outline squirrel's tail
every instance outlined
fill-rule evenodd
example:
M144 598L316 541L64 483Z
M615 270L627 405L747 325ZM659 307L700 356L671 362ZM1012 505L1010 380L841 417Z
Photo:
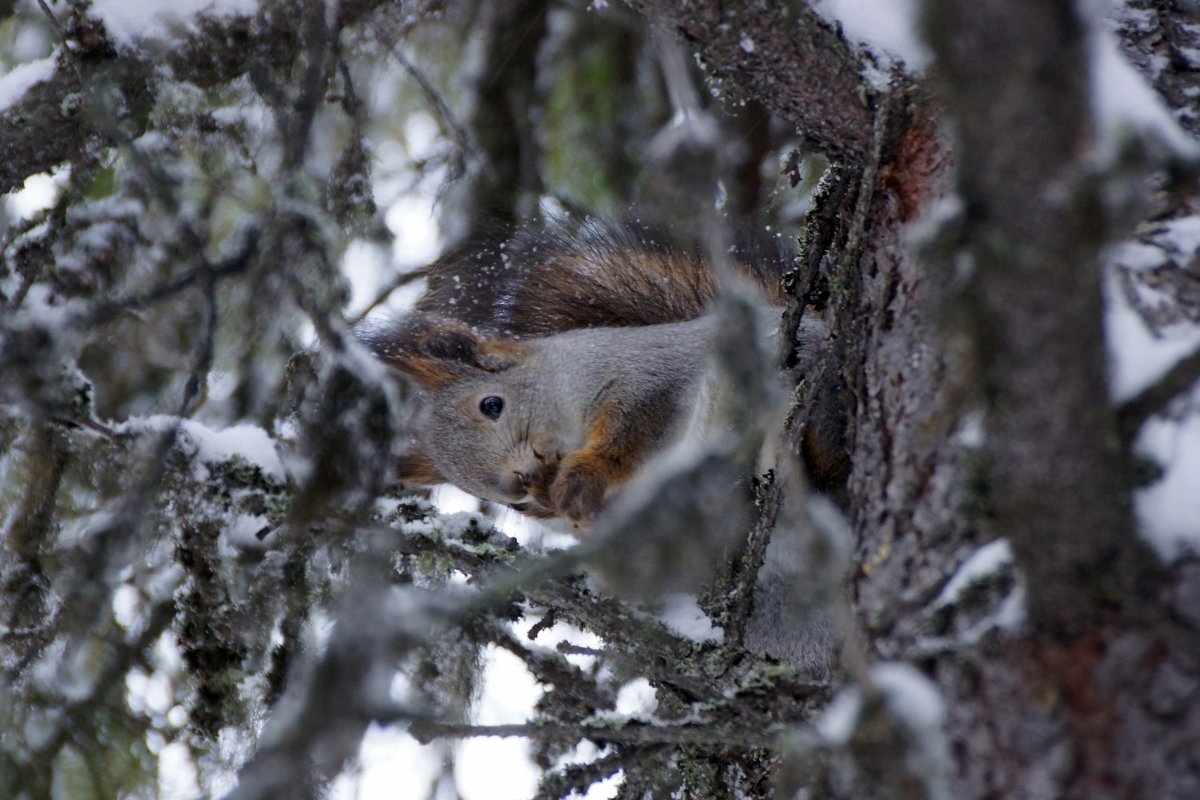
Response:
M519 338L546 336L577 328L639 326L681 321L697 317L706 311L716 291L715 274L696 246L684 244L634 223L616 224L592 220L577 224L559 220L545 225L523 227L499 243L471 248L428 269L429 287L419 307L455 317L487 334ZM791 263L791 256L781 243L749 240L733 249L737 271L759 287L772 303L784 304L781 276Z

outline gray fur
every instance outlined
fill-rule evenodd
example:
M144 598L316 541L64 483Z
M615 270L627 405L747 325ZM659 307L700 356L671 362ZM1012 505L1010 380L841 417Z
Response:
M603 404L616 401L622 404L622 426L644 454L655 452L667 444L687 417L706 361L713 330L713 319L704 317L691 321L639 327L582 329L522 343L530 353L510 368L496 372L477 370L445 387L423 393L415 425L419 444L441 474L460 488L479 497L505 503L517 503L527 499L518 476L537 473L542 457L560 458L584 446L589 421ZM498 420L488 419L479 412L479 401L490 394L504 398L505 408Z

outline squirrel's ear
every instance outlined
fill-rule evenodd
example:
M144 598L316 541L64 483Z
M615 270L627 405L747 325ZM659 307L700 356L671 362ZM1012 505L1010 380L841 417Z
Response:
M417 450L413 450L400 455L395 461L396 477L397 483L415 486L427 486L445 483L446 479L441 475L425 453Z
M413 379L424 389L438 389L478 371L500 372L513 366L524 356L525 348L518 343L506 340L484 340L468 326L458 321L426 315L414 314L402 319L392 326L363 331L359 335L381 360Z

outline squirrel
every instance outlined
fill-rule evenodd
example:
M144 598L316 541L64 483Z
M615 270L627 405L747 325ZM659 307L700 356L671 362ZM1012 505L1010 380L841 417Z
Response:
M617 225L590 220L575 228L561 222L522 228L497 246L466 251L428 269L429 287L415 311L390 324L366 327L359 335L378 358L416 385L415 443L397 461L397 480L404 485L453 484L470 493L540 519L564 518L578 528L585 527L645 461L675 441L694 407L716 329L716 318L706 313L718 287L713 269L695 248L686 247L631 224ZM778 313L787 300L780 280L791 258L753 245L733 249L737 272L755 284ZM800 348L817 346L824 323L809 321Z

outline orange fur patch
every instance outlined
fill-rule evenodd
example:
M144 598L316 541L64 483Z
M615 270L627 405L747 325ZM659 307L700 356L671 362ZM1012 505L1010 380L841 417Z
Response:
M426 455L419 451L411 451L400 456L395 460L396 482L400 484L418 486L425 486L434 485L446 482L445 478L440 474Z
M479 345L482 353L487 357L484 361L491 360L504 363L506 368L527 357L529 352L528 347L514 340L508 339L498 339L494 340L481 340Z
M402 373L415 381L418 385L427 390L438 390L454 382L459 376L458 371L452 368L451 364L439 359L423 357L409 354L405 354L394 358L390 363Z
M640 447L622 426L623 409L616 402L602 405L590 422L584 446L568 455L562 460L556 477L550 489L552 503L559 513L576 523L590 519L600 512L607 492L628 480L641 456Z

